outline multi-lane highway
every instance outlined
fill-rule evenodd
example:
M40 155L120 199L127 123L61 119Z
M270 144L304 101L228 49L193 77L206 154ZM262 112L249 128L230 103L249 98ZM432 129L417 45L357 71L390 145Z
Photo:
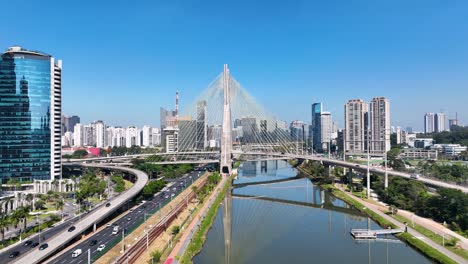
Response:
M71 225L71 223L76 221L80 218L78 216L67 220L51 228L45 230L40 233L40 242L39 239L39 233L33 236L26 239L23 239L22 243L19 244L5 251L0 254L0 264L12 263L16 259L10 259L9 256L14 252L19 252L19 257L32 250L37 250L38 246L32 247L31 245L36 243L41 244L48 241L52 237L66 229ZM23 244L27 242L27 245Z
M147 213L146 217L150 217L149 213L159 209L176 196L187 187L189 187L203 172L200 170L190 172L184 177L172 180L168 180L168 186L171 185L167 191L158 193L154 198L131 208L129 212L110 224L112 225L98 231L76 245L62 252L47 263L58 264L75 264L88 263L88 251L90 248L91 254L91 259L93 259L102 252L98 251L99 246L104 245L107 251L112 245L110 245L113 241L122 237L122 232L132 229L137 223L141 223ZM72 257L72 253L77 249L81 249L81 254L76 257ZM113 226L119 226L119 231L117 234L113 234ZM157 223L147 223L153 225ZM95 240L95 244L91 242ZM128 243L133 243L133 241Z
M111 200L106 206L102 206L82 217L81 220L73 224L73 230L63 230L45 243L39 245L37 251L36 249L25 254L22 258L18 259L18 263L38 263L54 254L65 245L76 237L80 235L94 225L98 223L126 204L131 199L140 193L148 181L148 175L141 171L129 168L108 166L100 164L87 164L84 166L112 169L116 169L130 173L136 176L136 180L132 187Z

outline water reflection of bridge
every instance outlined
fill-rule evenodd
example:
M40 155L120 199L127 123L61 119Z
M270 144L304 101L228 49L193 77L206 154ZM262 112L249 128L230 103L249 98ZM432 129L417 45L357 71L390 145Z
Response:
M360 217L365 217L365 215L354 209L349 207L344 207L336 206L331 203L316 204L308 202L300 201L289 200L264 196L258 196L238 194L232 194L233 199L234 198L247 199L251 199L267 201L286 204L316 208L338 212Z

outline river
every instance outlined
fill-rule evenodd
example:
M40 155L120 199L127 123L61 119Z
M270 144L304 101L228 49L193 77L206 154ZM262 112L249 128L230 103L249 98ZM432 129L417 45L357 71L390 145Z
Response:
M297 172L286 161L267 161L244 162L239 169L239 174L232 184L253 184L251 185L240 185L232 190L232 195L228 195L218 211L215 221L208 233L206 242L202 250L193 260L195 264L241 264L252 263L256 264L293 263L432 263L428 259L409 246L392 236L384 237L374 241L355 241L349 234L350 228L364 228L381 229L376 223L319 187L315 186L307 179L295 179ZM267 184L254 184L260 182L270 182ZM229 238L227 243L225 237Z

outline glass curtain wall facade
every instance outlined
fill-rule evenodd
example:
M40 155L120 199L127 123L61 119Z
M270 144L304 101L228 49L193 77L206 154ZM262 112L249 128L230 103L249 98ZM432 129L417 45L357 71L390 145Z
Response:
M2 183L6 183L11 179L17 179L22 182L27 182L35 180L51 180L61 173L60 149L55 147L56 139L60 138L61 122L61 89L57 90L55 86L61 87L61 62L54 64L54 60L51 56L37 52L28 51L18 47L13 47L1 55L0 64L0 178ZM54 77L58 71L58 78Z

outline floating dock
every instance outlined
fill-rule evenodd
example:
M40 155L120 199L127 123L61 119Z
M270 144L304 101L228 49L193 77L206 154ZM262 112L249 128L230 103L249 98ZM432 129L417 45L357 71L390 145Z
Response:
M351 229L350 234L356 239L377 239L378 236L383 235L392 235L404 232L404 230L402 229L383 229L379 230L363 229Z

